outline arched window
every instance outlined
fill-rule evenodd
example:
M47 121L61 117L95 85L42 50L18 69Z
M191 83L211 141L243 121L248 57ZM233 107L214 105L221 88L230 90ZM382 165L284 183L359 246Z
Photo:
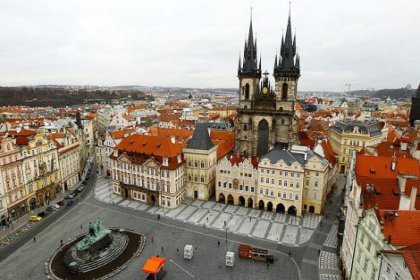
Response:
M201 182L204 183L204 176L202 174L201 178Z
M243 128L244 132L245 131L249 130L247 129L247 125L245 124Z
M204 161L201 161L201 168L204 168Z
M250 91L250 87L248 83L245 85L245 99L248 100L249 100Z
M198 167L198 163L199 162L195 161L195 167Z
M287 100L288 88L288 87L287 83L283 83L282 88L282 100Z

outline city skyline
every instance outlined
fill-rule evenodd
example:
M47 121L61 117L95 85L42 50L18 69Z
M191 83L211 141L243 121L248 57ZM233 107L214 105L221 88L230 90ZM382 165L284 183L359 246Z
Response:
M251 3L211 1L166 3L159 1L145 4L141 2L129 1L107 4L96 2L57 3L50 1L41 1L26 7L19 3L4 4L1 13L2 36L0 50L2 86L12 86L30 84L72 84L170 86L174 87L225 88L237 88L236 70L239 53L243 53L243 45L248 30L251 4L253 7L253 24L262 58L262 69L272 73L276 48L279 52L282 31L286 26L289 7L288 1L262 1ZM405 1L393 2L388 1L354 1L350 4L325 1L316 4L309 1L293 1L292 6L292 28L297 34L298 51L301 57L302 76L299 86L299 90L345 91L347 82L352 84L352 89L395 88L411 84L414 88L418 83L416 48L420 41L412 26L418 26L420 21L414 12L420 8L420 3Z

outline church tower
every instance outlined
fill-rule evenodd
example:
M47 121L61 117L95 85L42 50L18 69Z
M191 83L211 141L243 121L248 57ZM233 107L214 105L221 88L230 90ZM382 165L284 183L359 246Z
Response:
M239 85L239 101L238 116L235 123L236 131L236 143L235 150L236 154L247 156L256 156L260 157L266 153L275 146L280 146L285 148L298 143L297 132L297 121L295 115L295 108L297 89L297 82L300 75L299 57L296 54L296 38L292 39L291 24L290 14L289 17L286 37L282 39L280 55L280 59L275 58L274 68L275 90L272 89L269 79L269 73L265 72L263 80L261 82L261 57L258 64L257 53L257 41L253 38L252 18L250 25L248 39L245 43L243 62L239 59L238 71Z
M274 66L275 90L276 100L276 111L282 115L278 120L276 130L276 142L281 144L283 146L289 146L294 144L298 144L297 127L297 121L295 115L297 96L297 86L300 75L300 58L296 51L296 36L292 37L291 17L289 11L289 15L285 39L282 36L279 59L276 54Z

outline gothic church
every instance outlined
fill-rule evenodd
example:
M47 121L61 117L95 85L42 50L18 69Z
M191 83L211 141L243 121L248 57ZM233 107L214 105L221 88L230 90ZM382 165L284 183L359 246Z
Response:
M257 51L257 41L254 37L251 18L248 37L245 43L243 59L239 58L238 72L239 84L239 101L238 116L235 124L236 130L236 140L235 153L239 155L260 157L265 154L273 147L287 148L298 143L297 128L297 121L295 116L297 88L298 80L300 76L300 63L299 56L296 51L296 37L292 36L291 18L289 13L286 35L281 39L280 57L275 57L273 73L275 82L274 89L270 82L267 72L261 73L261 56L258 62Z

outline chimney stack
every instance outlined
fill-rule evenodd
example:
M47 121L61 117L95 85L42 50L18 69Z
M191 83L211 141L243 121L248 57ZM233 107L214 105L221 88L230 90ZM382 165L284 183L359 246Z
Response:
M412 187L411 191L410 200L410 210L415 210L415 206L417 194L417 187Z
M391 163L391 170L394 171L395 171L396 166L396 162L394 159Z
M402 140L400 144L400 150L403 151L407 151L408 145L408 143L404 140Z

